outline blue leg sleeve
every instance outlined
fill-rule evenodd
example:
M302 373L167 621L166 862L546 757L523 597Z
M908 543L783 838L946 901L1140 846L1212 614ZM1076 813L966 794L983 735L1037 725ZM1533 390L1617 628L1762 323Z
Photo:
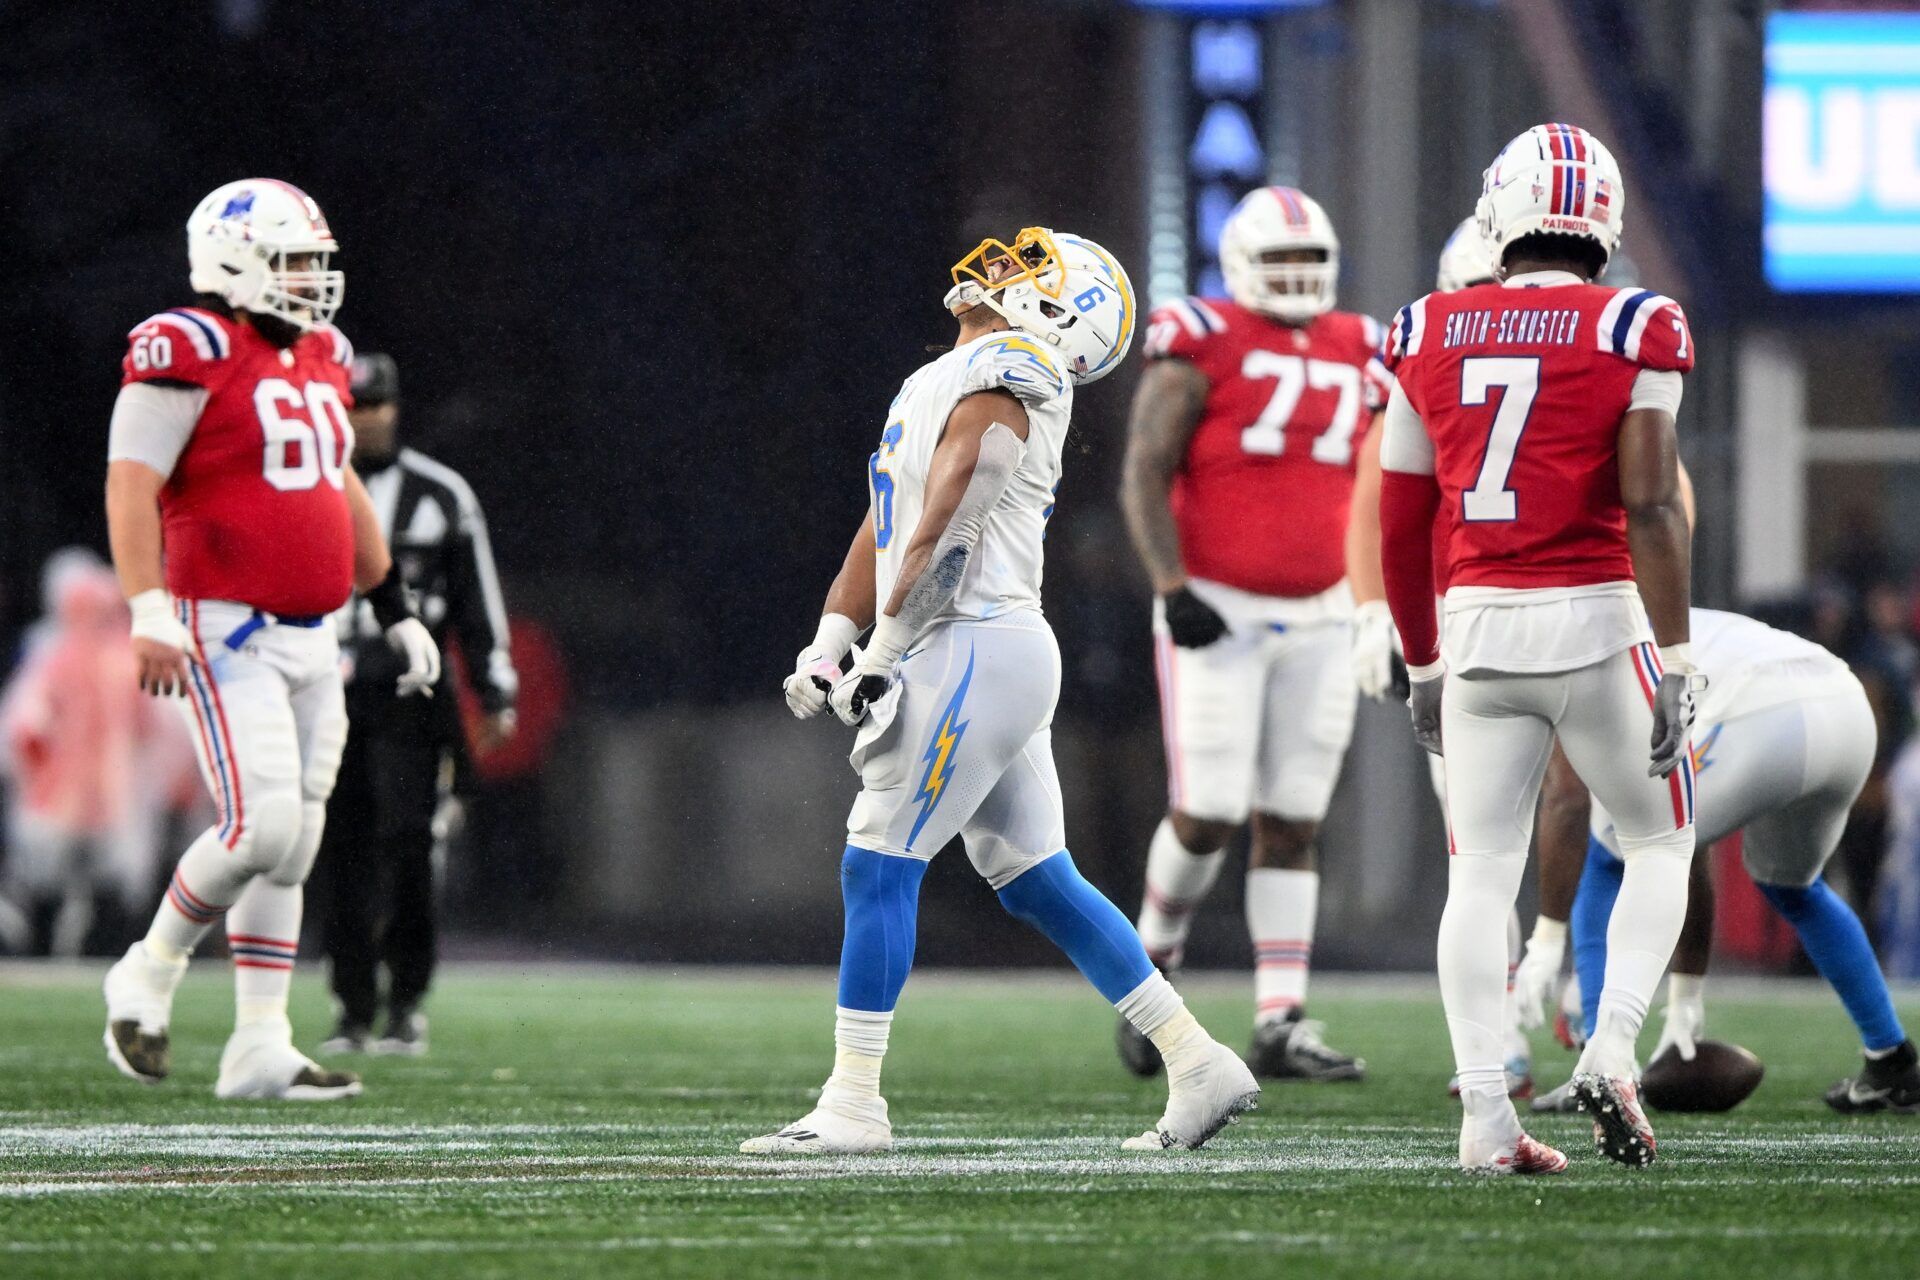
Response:
M841 880L845 916L837 1001L841 1008L875 1012L892 1012L911 968L915 946L918 893L928 864L920 859L884 854L848 846L842 859Z
M1608 924L1624 876L1624 862L1611 853L1598 839L1590 837L1587 857L1571 915L1570 928L1575 971L1579 979L1585 1033L1589 1038L1595 1033L1599 1005L1605 982Z
M1116 1004L1155 972L1134 927L1116 907L1079 874L1069 854L1064 850L1036 864L998 892L1002 904L1012 915L1037 929L1060 949L1103 996Z
M1793 926L1815 967L1834 989L1870 1051L1898 1047L1906 1038L1875 955L1859 918L1822 878L1806 889L1755 882L1770 904Z

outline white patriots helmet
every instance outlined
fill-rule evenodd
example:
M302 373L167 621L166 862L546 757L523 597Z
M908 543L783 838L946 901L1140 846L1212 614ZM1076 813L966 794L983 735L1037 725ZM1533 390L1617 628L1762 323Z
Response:
M332 320L344 296L344 272L329 267L338 246L316 201L295 186L275 179L247 179L222 185L204 198L186 223L191 287L197 292L219 296L235 309L274 316L303 329L313 329Z
M1524 236L1542 233L1568 235L1595 241L1609 260L1619 244L1626 196L1619 169L1609 150L1588 131L1565 124L1536 125L1510 142L1485 172L1475 219L1497 262L1503 260L1507 247Z
M1316 201L1295 188L1259 187L1245 195L1224 223L1220 238L1219 257L1228 292L1235 303L1297 325L1331 310L1335 303L1339 263L1339 241L1328 215ZM1264 261L1266 255L1289 250L1319 251L1324 257L1317 262L1279 263Z
M1438 292L1451 292L1476 284L1491 282L1497 279L1495 258L1480 231L1477 219L1470 216L1458 224L1448 239L1439 258L1436 285Z
M1038 226L1021 230L1010 245L993 238L985 240L951 269L954 286L945 297L948 310L985 304L1016 328L1046 343L1063 358L1076 385L1097 381L1119 366L1131 345L1138 311L1130 279L1116 257L1092 240Z

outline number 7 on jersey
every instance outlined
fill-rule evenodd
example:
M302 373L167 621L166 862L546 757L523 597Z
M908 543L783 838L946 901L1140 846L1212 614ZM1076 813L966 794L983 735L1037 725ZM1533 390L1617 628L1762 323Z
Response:
M1462 494L1463 520L1477 522L1508 522L1517 519L1517 493L1506 485L1539 388L1540 357L1470 357L1462 361L1460 403L1464 406L1486 405L1490 389L1501 388L1501 395L1489 429L1488 441L1474 485Z

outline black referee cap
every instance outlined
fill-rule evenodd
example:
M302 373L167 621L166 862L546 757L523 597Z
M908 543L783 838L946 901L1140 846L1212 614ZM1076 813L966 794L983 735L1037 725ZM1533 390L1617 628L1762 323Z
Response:
M370 407L398 401L398 377L396 361L385 353L373 352L356 355L351 365L351 388L356 407Z

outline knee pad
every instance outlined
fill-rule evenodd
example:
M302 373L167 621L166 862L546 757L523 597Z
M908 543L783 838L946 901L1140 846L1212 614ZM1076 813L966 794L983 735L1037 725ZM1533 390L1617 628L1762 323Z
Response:
M232 849L234 855L249 871L259 874L273 874L298 844L304 822L304 803L299 793L288 788L257 792L246 797L239 827Z
M314 863L324 833L325 805L324 801L308 800L302 803L302 820L297 837L276 866L265 873L267 879L276 884L288 887L295 887L304 884Z
M1615 832L1620 849L1620 859L1624 862L1643 856L1667 856L1689 862L1694 855L1696 844L1696 829L1690 825L1681 829L1644 837L1629 837L1625 833Z

